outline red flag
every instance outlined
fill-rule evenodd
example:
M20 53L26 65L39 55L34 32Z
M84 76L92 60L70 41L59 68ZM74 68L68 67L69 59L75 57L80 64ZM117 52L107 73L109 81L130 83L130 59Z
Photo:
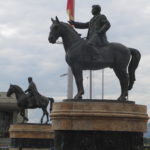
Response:
M74 20L74 1L76 0L67 0L67 11L69 18L69 20Z

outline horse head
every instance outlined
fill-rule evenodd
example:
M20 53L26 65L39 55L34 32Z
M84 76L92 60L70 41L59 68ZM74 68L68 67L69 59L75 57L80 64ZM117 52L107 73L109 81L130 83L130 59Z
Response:
M53 44L57 42L56 41L61 35L61 25L60 27L61 24L58 18L56 16L56 20L55 20L52 18L51 17L52 24L50 28L50 33L49 34L48 41Z
M20 93L25 93L23 91L19 86L10 84L10 86L7 92L7 96L10 97L13 93L17 93L15 94Z
M14 85L10 84L10 86L7 92L7 96L10 97L15 91Z

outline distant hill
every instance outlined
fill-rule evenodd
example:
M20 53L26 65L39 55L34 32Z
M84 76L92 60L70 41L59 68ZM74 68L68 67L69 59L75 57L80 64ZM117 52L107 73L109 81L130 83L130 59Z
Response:
M147 131L148 132L144 133L144 137L149 138L150 138L150 123L148 123L147 127Z

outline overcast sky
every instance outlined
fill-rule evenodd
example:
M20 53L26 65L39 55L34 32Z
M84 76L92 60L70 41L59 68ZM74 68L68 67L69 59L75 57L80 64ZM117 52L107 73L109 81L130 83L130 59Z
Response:
M68 67L65 61L65 53L62 45L55 44L55 45L49 43L48 40L49 28L51 24L50 18L57 16L62 21L67 22L68 18L66 12L66 0L0 0L0 69L1 70L0 77L0 91L7 91L10 83L19 85L21 87L25 90L28 86L27 77L32 76L35 83L36 83L37 87L42 94L47 96L54 97L57 101L66 98L67 84L67 77L60 77L61 74L67 73L67 69ZM136 102L138 104L143 104L148 106L150 110L150 69L150 14L150 0L101 0L76 0L75 5L75 21L85 22L89 21L92 16L91 13L91 6L94 4L99 4L102 8L102 13L106 15L111 24L111 27L107 33L108 40L111 42L118 42L130 47L138 49L142 53L142 58L139 67L136 72L136 76L137 80L132 91L129 94L129 99ZM116 99L120 94L120 89L119 82L111 69L105 69L105 98ZM95 71L93 77L93 98L101 98L101 71ZM89 73L87 70L84 74L84 79L85 93L84 98L89 98ZM39 121L39 117L40 111L36 110L34 111L30 111L29 116L34 121ZM86 36L87 30L77 30L84 37ZM74 86L74 92L76 92L76 86Z

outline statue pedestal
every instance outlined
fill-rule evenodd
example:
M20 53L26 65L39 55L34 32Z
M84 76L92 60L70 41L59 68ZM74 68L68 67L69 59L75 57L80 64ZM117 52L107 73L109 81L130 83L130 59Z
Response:
M52 129L51 130L51 125L47 125L33 124L14 124L10 126L9 132L11 140L11 148L8 150L19 150L18 148L21 147L23 148L21 150L50 150L50 148L54 146L54 140L53 142L54 134L54 133Z
M147 128L147 123L148 119L147 110L146 106L141 105L137 105L131 102L127 102L123 103L114 101L86 101L77 101L76 102L70 101L66 101L53 104L53 110L51 114L52 122L52 127L55 132L55 146L56 150L143 150L143 132L145 132Z

